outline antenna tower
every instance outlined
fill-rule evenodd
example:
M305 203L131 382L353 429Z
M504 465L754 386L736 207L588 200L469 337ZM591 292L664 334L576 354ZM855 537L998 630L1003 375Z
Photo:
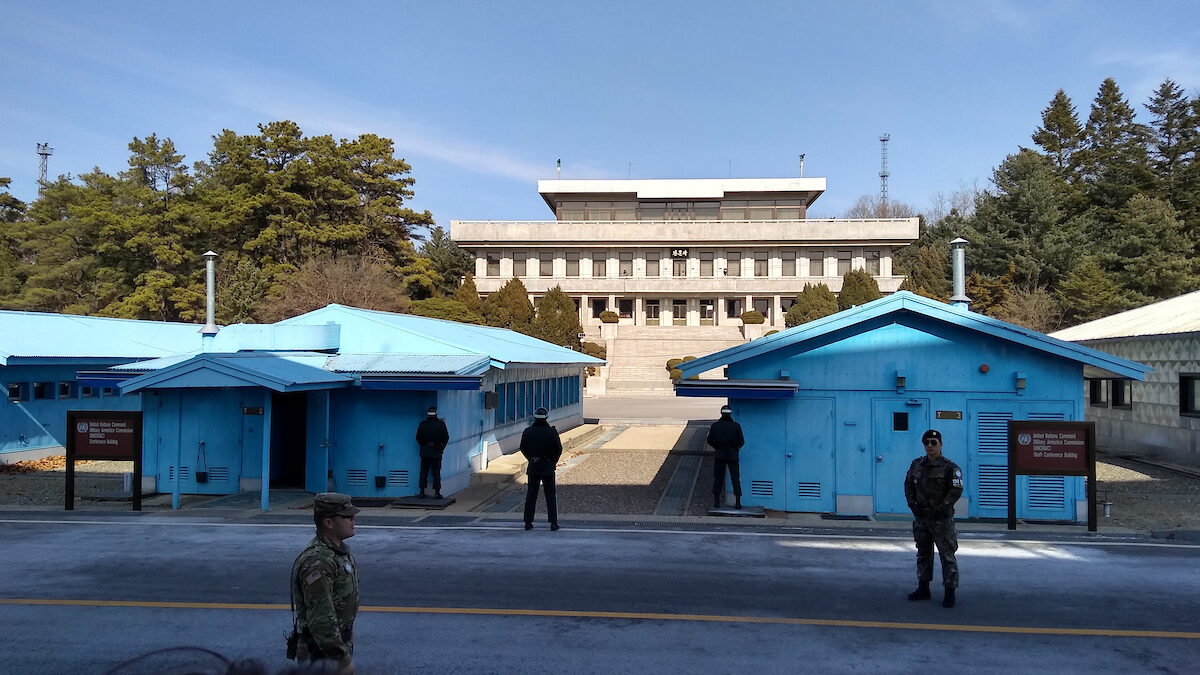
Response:
M891 134L885 133L879 137L881 144L881 169L879 174L881 181L880 196L882 215L886 216L888 209L888 176L889 178L887 145Z
M40 183L44 185L47 180L48 164L48 159L53 153L54 149L49 147L48 143L37 143L37 153L40 157Z

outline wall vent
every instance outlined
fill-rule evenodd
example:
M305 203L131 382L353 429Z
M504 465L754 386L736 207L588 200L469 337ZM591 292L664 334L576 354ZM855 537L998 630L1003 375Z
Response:
M387 484L390 486L409 486L409 472L406 470L389 470L387 478Z
M765 497L769 498L773 496L774 491L773 486L773 481L765 481L759 480L750 482L750 494L757 497Z
M1066 489L1064 476L1029 476L1029 508L1046 509L1058 511L1066 509Z
M179 469L181 482L186 482L189 480L190 472L189 467L184 466ZM175 481L175 475L176 467L170 466L168 469L168 474L167 481Z
M800 498L821 499L821 483L808 483L800 482L798 486L797 496Z
M1007 458L1008 448L1007 423L1013 419L1013 414L1009 412L980 412L978 419L978 440L979 452L984 455L991 454L1003 454Z
M211 467L209 470L209 482L225 482L229 480L229 467Z
M346 475L346 481L348 485L359 486L367 486L367 471L364 469L348 469Z
M1008 472L1007 465L980 465L977 470L978 504L980 508L994 508L1007 509L1008 503Z

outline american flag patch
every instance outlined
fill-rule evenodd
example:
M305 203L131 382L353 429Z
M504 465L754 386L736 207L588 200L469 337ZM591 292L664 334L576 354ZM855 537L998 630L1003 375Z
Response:
M315 571L306 577L304 581L306 586L310 585L321 578L320 572Z

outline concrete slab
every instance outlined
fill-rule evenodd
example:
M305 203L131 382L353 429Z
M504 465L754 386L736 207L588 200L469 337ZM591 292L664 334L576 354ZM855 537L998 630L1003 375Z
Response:
M438 499L431 497L409 496L391 500L391 506L394 508L411 508L430 509L441 510L456 502L455 497L445 497Z
M638 426L628 428L615 438L607 442L601 447L605 450L639 450L669 448L673 448L687 426L674 424L672 425Z
M708 514L714 516L740 517L745 518L766 518L765 510L760 506L745 506L740 509L727 506L709 508Z

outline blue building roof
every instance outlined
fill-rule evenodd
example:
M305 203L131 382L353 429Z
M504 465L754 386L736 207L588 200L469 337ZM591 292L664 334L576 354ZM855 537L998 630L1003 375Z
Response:
M910 312L1083 364L1085 377L1127 378L1141 380L1153 368L1018 326L904 291L783 331L677 365L682 373L681 385L690 386L686 378L726 365L757 357L782 348L797 349L816 348L877 327L894 323L898 313Z
M0 314L0 365L39 362L55 359L128 360L152 358L196 350L201 346L200 325L33 312L2 310Z

